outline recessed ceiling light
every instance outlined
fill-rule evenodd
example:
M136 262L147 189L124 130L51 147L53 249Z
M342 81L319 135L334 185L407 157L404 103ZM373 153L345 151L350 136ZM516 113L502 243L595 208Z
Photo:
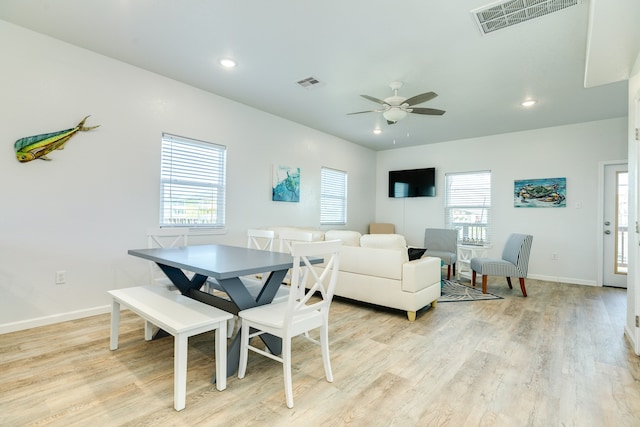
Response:
M524 101L520 104L524 107L530 107L536 104L537 102L538 101L531 99L529 99Z
M234 60L230 58L222 58L218 60L219 64L225 68L233 68L237 66L237 62Z
M373 130L373 133L376 134L380 134L382 132L380 128L377 128Z

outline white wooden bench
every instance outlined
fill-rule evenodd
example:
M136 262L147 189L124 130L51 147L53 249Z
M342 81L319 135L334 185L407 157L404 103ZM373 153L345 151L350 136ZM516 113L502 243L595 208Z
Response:
M118 336L121 305L133 311L145 320L145 340L152 340L152 324L174 336L174 408L179 411L185 408L188 337L213 330L215 331L216 388L221 391L226 388L226 358L227 354L226 337L227 320L234 318L231 314L180 294L158 285L152 285L113 290L107 292L113 297L111 324L110 349L115 351L118 347Z

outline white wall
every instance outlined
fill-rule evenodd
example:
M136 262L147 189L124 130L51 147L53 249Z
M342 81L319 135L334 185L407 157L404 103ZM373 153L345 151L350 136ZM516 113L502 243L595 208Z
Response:
M442 227L444 223L444 185L446 173L481 170L492 170L492 208L493 248L488 255L499 257L508 234L516 232L534 235L529 271L529 277L562 282L592 285L596 284L597 268L597 237L602 228L597 225L598 191L598 164L602 161L627 159L627 118L620 118L572 125L484 137L379 152L377 160L376 221L393 223L411 245L422 245L425 227ZM513 208L514 179L567 177L567 208ZM392 199L387 196L388 170L436 166L437 197L432 198ZM551 261L551 253L557 253L558 261Z
M147 263L127 255L127 249L146 246L145 230L158 224L160 142L162 131L226 145L228 162L227 235L213 237L212 241L245 244L244 234L249 227L286 224L319 227L319 182L321 165L348 171L349 181L348 227L365 232L375 213L375 152L154 74L0 21L0 50L3 54L1 71L0 138L4 146L0 156L0 186L3 206L0 227L0 333L104 311L108 300L105 290L138 284L147 280ZM65 150L51 153L52 161L17 162L12 143L22 137L72 128L88 113L87 126L99 124L98 130L78 133L67 144ZM301 167L301 203L271 202L271 169L274 164ZM66 270L67 284L53 284L56 270Z

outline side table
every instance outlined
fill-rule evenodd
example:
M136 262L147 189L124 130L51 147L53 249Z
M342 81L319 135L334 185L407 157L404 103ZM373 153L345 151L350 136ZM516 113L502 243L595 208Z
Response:
M472 272L470 266L471 258L486 257L488 250L492 247L489 245L458 245L457 264L457 278L465 277L466 278L471 279Z

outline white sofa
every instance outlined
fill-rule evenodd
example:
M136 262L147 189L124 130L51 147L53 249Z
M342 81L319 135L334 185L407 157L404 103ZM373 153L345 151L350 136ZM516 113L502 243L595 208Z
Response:
M405 237L397 234L369 234L361 235L358 231L332 230L325 233L325 240L340 239L343 243L340 255L340 266L335 295L355 300L406 311L409 320L414 321L418 310L431 304L434 308L441 294L441 259L433 257L425 257L409 262Z
M362 234L356 231L342 230L331 230L324 232L305 227L268 227L276 232L276 240L278 240L278 233L284 231L294 231L312 234L311 240L341 240L343 244L340 255L340 266L335 295L354 300L405 311L409 320L414 322L417 311L430 304L434 308L441 293L441 259L433 257L424 257L410 262L405 237L398 234ZM274 250L278 250L279 244L273 243Z

